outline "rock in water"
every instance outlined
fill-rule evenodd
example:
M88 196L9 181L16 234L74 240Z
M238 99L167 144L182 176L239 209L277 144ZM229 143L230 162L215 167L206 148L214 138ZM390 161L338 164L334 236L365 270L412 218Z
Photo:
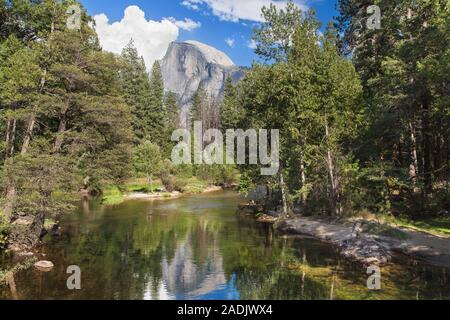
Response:
M39 261L34 264L34 267L40 271L44 272L48 272L52 270L54 266L54 264L52 262L48 261Z
M231 76L234 82L239 81L244 76L244 72L243 68L237 67L229 57L224 53L214 48L202 43L195 41L187 41L185 42L175 42L171 43L164 58L161 62L162 73L166 90L174 93L178 95L180 105L182 109L182 122L185 123L187 113L191 105L193 96L200 86L204 88L214 104L218 104L223 97L224 85L227 78Z

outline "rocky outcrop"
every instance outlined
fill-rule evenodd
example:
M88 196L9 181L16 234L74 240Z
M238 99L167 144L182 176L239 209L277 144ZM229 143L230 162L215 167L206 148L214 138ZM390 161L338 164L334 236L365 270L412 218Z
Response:
M44 225L45 217L43 213L40 213L33 217L27 216L18 218L12 223L10 232L8 236L8 248L14 251L21 252L19 251L28 250L35 247L38 244L45 229Z
M235 66L232 60L224 53L214 48L196 41L188 41L184 42L173 42L169 47L165 56L161 62L162 72L166 91L177 93L182 110L182 120L185 120L187 112L191 104L193 96L200 86L204 88L210 97L211 102L215 104L219 103L223 96L224 84L227 77L231 76L234 82L238 81L244 76L244 72L243 68Z
M287 234L308 235L334 245L342 255L352 260L361 262L366 265L383 265L389 263L392 257L398 253L403 254L411 258L429 263L437 266L450 267L450 239L436 236L416 231L387 225L382 227L386 232L378 232L374 227L381 227L378 223L362 220L356 221L342 221L299 216L282 222L278 226L278 230Z

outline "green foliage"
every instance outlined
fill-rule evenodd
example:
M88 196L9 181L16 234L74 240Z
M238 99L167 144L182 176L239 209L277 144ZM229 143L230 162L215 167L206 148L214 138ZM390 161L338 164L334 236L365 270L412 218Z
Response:
M132 136L132 119L131 108L124 100L119 72L122 64L115 55L101 51L96 34L85 11L81 11L81 30L69 30L66 26L68 5L79 3L75 1L54 2L56 1L15 1L7 3L0 14L6 17L0 23L0 126L2 167L1 190L6 198L1 200L5 218L13 220L19 216L31 216L42 214L48 217L55 216L70 209L76 193L81 188L94 189L105 183L120 183L129 176Z
M428 233L439 236L444 237L450 237L450 218L445 216L441 217L424 217L414 220L409 217L405 214L404 216L400 217L388 217L388 220L391 224L405 228Z
M116 186L111 186L104 186L102 189L102 204L109 205L116 205L120 204L124 201L124 197L123 192Z
M21 271L29 269L39 260L35 257L31 257L33 258L28 258L25 260L16 264L15 266L7 270L0 269L0 286L6 283L5 280L6 275L9 273L13 274L13 275Z
M450 30L448 1L376 1L382 12L382 29L376 30L365 28L365 9L360 1L350 0L341 0L338 5L340 13L336 25L340 34L339 43L342 54L349 54L362 80L364 91L366 125L360 133L356 155L361 161L361 166L365 169L374 171L387 168L385 174L398 186L385 191L379 196L395 203L392 209L414 215L430 214L443 208L443 203L433 201L440 192L439 185L448 181L449 163L448 164L449 113L448 76L449 72Z
M161 171L163 168L163 161L161 152L159 146L149 141L145 141L140 145L135 148L133 154L133 165L136 173L142 175L147 178L148 183L152 186L152 181L155 177L160 175Z
M285 61L291 47L293 35L301 24L302 22L302 13L292 0L289 0L285 9L278 10L276 5L272 4L268 7L263 7L262 11L262 15L265 21L258 27L254 29L253 40L257 43L256 52L257 54L269 61Z
M164 85L161 71L161 67L158 61L156 61L152 68L150 76L150 93L149 102L144 117L148 124L147 139L160 146L160 147L167 143L167 139L164 134L166 133L165 128L165 119L167 119L167 111L164 104Z
M222 131L226 131L228 129L237 129L239 124L242 120L244 112L239 104L237 88L233 83L231 77L228 77L225 82L224 95L224 99L221 105L220 109L221 113L220 117L221 121L221 127Z
M2 249L6 246L7 242L7 236L9 228L9 222L1 211L0 212L0 249Z
M150 81L143 58L138 53L133 41L131 40L129 44L123 49L121 57L125 61L120 73L121 84L124 94L124 100L133 109L133 127L135 135L139 139L144 139L150 129L151 125L146 117L150 101Z
M358 76L351 62L340 56L334 43L331 29L323 37L318 35L319 24L312 13L304 15L294 12L287 14L272 7L266 17L267 21L262 32L268 36L258 39L262 47L275 48L274 55L268 56L276 62L270 65L255 64L239 85L239 104L245 113L238 127L249 128L266 128L280 129L281 167L278 177L262 178L257 170L247 167L241 169L247 172L242 179L251 179L251 184L246 180L245 185L268 184L282 190L281 175L285 176L287 188L293 196L285 195L288 199L307 202L309 208L318 212L341 213L346 201L344 192L353 181L348 173L352 159L347 145L356 135L358 125L361 121L361 94L362 90ZM279 30L284 30L281 24L292 27L288 42ZM285 41L285 48L278 46Z

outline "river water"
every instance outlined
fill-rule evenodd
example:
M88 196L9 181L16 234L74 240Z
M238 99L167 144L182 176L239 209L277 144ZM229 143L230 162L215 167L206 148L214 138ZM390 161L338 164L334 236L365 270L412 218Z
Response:
M40 259L51 260L56 265L51 272L43 273L32 268L18 273L15 277L18 298L25 299L244 299L450 299L450 269L432 267L407 259L396 259L393 264L381 269L381 290L367 290L367 269L341 258L333 248L314 239L284 237L273 232L270 228L236 212L237 205L241 199L233 192L220 192L205 195L191 196L177 199L152 201L134 200L115 206L104 206L96 201L85 202L72 214L66 216L62 222L62 236L56 239L47 236ZM70 265L78 265L81 270L81 290L68 290L66 282L69 276L66 272ZM0 286L0 299L11 299L12 295L7 287ZM3 257L0 267L4 267L9 261Z

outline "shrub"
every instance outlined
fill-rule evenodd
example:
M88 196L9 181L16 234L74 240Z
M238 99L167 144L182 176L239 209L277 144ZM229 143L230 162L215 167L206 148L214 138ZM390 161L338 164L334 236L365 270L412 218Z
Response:
M7 236L9 228L9 224L1 211L0 212L0 249L4 248L6 246L7 242Z

